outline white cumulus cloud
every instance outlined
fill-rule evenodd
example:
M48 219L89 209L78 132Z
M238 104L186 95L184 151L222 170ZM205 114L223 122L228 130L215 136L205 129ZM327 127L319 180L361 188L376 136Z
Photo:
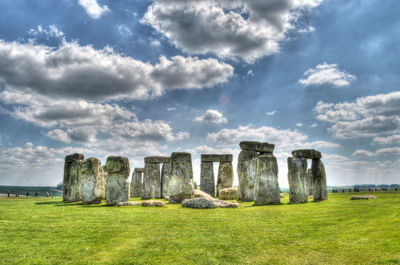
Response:
M86 12L91 18L96 19L100 18L103 14L110 11L107 5L100 6L97 1L98 0L79 0L78 3L84 8Z
M308 77L307 78L299 80L299 83L306 86L313 85L317 85L330 84L337 87L342 87L347 86L357 78L350 74L345 71L339 69L337 64L330 64L324 63L316 66L316 68L307 70L304 74Z
M223 114L216 110L210 109L200 116L195 118L194 121L197 122L215 123L216 124L226 123L228 122L227 118L224 117Z

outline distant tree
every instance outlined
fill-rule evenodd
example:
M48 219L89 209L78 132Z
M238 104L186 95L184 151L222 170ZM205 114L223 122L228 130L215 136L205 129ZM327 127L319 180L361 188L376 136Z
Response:
M63 182L59 182L61 183L57 184L56 189L61 190L63 189Z

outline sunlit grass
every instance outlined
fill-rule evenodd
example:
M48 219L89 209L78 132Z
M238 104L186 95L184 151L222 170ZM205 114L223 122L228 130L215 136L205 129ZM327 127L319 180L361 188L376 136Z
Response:
M123 263L136 264L387 264L400 263L400 192L374 192L378 200L358 201L349 200L350 194L329 194L329 200L320 203L288 204L288 196L282 199L282 205L252 207L252 203L242 203L240 209L211 209L203 210L183 208L179 205L168 205L163 208L139 207L108 207L104 205L84 205L77 203L63 203L60 198L0 198L0 264L7 264L119 264Z

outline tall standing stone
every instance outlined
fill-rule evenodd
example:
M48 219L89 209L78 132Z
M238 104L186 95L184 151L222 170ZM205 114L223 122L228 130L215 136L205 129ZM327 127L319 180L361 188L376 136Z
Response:
M106 164L106 170L108 175L106 185L106 200L108 205L115 205L120 202L129 201L130 195L130 184L129 180L130 168L129 161L127 157L117 156L108 156Z
M327 199L328 197L327 189L327 185L325 169L324 165L320 159L313 159L312 162L312 168L311 166L312 172L313 181L314 185L313 194L314 201L322 201Z
M203 191L212 196L215 196L215 180L213 166L213 162L205 161L201 161L200 178L200 190Z
M144 169L142 168L135 168L132 174L131 186L130 191L131 194L130 197L141 197L142 195L142 190L143 186L142 181Z
M162 164L161 177L161 195L164 199L168 198L169 194L168 185L171 174L171 164L169 161L168 163L164 163Z
M148 199L161 198L161 189L160 168L160 164L158 163L153 163L145 162L143 181L143 184L142 199ZM152 197L152 192L151 194L152 187L154 190L154 197Z
M88 204L101 203L104 198L105 200L105 185L103 168L99 159L95 158L87 158L83 163L81 167L82 179L82 202Z
M278 169L276 157L271 154L262 154L257 157L256 168L255 194L255 205L270 204L276 204L280 203L280 192L278 180Z
M63 184L63 200L69 202L74 202L81 201L82 197L81 188L82 181L81 166L84 159L84 155L76 153L75 154L69 155L65 157L64 171Z
M171 155L171 176L169 182L169 203L179 203L185 199L189 199L193 197L193 174L191 154L183 152L173 152Z
M308 194L309 195L313 195L313 188L314 184L313 183L312 170L310 167L307 172Z
M298 157L288 157L287 161L288 165L288 173L289 193L289 197L290 203L302 203L308 201L308 196L309 190L308 191L307 165L307 159Z
M218 171L217 190L217 197L218 195L220 190L233 187L233 179L234 179L232 162L227 162L223 161L225 162L220 162Z
M239 155L238 160L237 171L239 182L239 199L242 201L254 201L254 189L256 174L256 163L258 152L249 150L242 150Z

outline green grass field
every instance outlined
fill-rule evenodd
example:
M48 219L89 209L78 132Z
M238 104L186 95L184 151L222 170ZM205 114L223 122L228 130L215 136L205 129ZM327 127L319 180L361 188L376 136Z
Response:
M400 264L400 192L374 192L378 200L360 201L349 201L350 194L331 194L328 201L295 205L287 204L288 200L287 193L282 205L268 206L252 206L252 203L242 203L240 209L212 209L200 210L183 208L179 205L168 205L163 208L129 207L110 207L102 205L94 205L88 206L77 203L63 203L60 198L0 198L0 264L7 264Z

